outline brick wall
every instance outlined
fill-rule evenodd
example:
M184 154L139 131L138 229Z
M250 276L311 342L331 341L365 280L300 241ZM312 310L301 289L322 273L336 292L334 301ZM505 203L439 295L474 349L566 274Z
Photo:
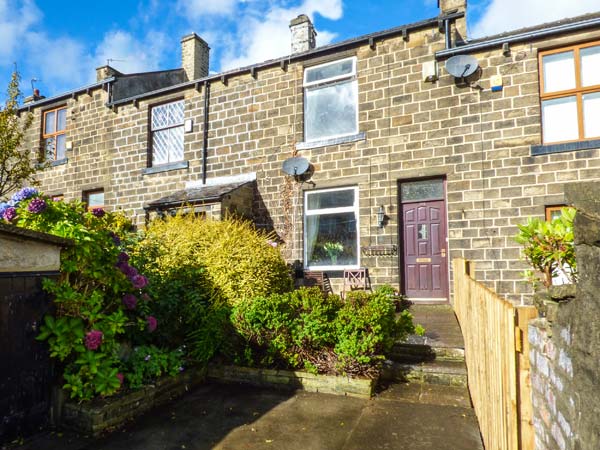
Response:
M510 54L504 57L500 48L474 54L483 69L478 83L485 90L457 85L440 63L440 80L431 84L422 80L422 64L434 60L434 52L444 48L444 37L437 27L410 32L407 42L400 36L376 40L374 49L365 43L325 57L307 57L303 61L257 69L254 76L248 72L229 75L225 81L211 81L207 174L209 178L257 172L257 186L254 202L254 218L259 225L272 227L286 244L285 255L290 262L303 259L302 231L303 189L354 185L359 187L361 246L384 244L402 245L398 238L398 181L439 175L447 180L447 194L449 259L460 256L477 262L477 277L515 302L527 300L531 292L519 274L525 267L519 260L519 249L512 237L527 216L544 216L544 205L564 203L564 183L599 178L600 150L592 149L531 157L531 145L541 144L537 49L600 37L600 31L567 35L547 40L512 45ZM73 150L67 152L69 163L46 170L40 177L44 192L80 199L82 190L103 186L108 207L125 211L143 224L143 205L174 190L183 189L186 182L201 179L204 92L191 86L176 92L149 97L113 109L106 107L107 93L99 89L68 100L68 140L73 141ZM303 139L303 65L350 56L358 57L359 130L365 133L366 139L342 144L298 150L315 167L310 183L297 183L281 171L282 162L293 154ZM149 106L168 99L185 98L185 117L194 121L193 131L185 135L184 157L190 163L188 168L144 175L147 159ZM400 283L398 255L388 256L362 256L359 264L369 267L373 283ZM39 147L41 108L34 108L35 122L28 137L31 148ZM504 90L500 92L489 91L491 75L503 75ZM382 229L377 226L376 211L383 204L390 222Z

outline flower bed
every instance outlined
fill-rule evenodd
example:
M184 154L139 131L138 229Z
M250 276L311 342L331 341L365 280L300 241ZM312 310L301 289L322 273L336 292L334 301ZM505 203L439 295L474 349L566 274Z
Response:
M280 389L298 389L307 391L364 398L370 398L373 394L378 378L360 377L353 377L315 374L303 371L294 371L252 368L235 366L215 365L209 365L207 376L209 380L226 383L239 383L257 386L265 386Z
M81 432L96 435L108 430L122 426L127 422L156 407L164 404L182 395L186 392L204 382L206 375L206 368L190 369L173 377L167 376L160 379L155 383L134 391L130 391L116 396L105 398L98 398L89 402L80 403L74 402L68 402L63 406L62 417L62 424L66 427L75 429Z

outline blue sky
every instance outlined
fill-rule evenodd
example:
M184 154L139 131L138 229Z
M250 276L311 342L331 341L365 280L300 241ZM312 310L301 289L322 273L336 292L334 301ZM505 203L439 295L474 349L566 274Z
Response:
M22 77L22 90L27 95L31 93L31 78L38 78L36 85L47 97L95 81L95 68L112 60L111 65L126 73L175 68L180 66L179 39L193 30L211 45L211 71L218 71L250 64L289 53L289 20L303 12L312 17L318 32L317 41L320 45L436 16L438 0L292 0L104 0L100 2L83 2L52 0L0 0L0 88L4 90L15 62ZM530 25L600 10L599 0L468 0L469 37L478 37Z

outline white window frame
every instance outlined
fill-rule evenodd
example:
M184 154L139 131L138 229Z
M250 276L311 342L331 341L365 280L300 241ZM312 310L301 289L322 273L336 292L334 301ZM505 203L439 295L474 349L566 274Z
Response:
M150 106L149 120L151 147L151 153L149 157L149 167L158 167L176 163L178 162L185 161L185 133L184 129L185 119L185 99L178 99L176 100L158 103ZM168 161L162 162L154 163L155 146L154 145L154 133L176 128L181 128L183 132L184 140L182 143L181 153L182 155L181 159L175 159L171 160L171 153L168 154ZM174 125L161 126L154 128L153 123L153 115L156 108L177 103L181 103L184 111L184 118L180 124Z
M360 238L359 193L358 186L349 186L345 187L323 189L309 190L304 192L303 236L303 249L304 269L311 271L338 271L346 269L356 269L360 268ZM356 255L357 260L356 264L350 265L310 265L308 259L308 252L306 235L307 227L307 217L311 216L340 213L346 213L348 212L354 212L356 224ZM310 210L308 208L308 196L312 194L328 192L346 191L353 190L354 194L354 205L345 207L329 208Z
M358 134L359 130L358 83L357 76L357 57L353 56L305 68L303 77L304 99L304 136L305 142L316 142L348 136L352 136ZM348 133L328 135L313 139L307 139L306 128L307 106L307 92L314 89L341 84L347 82L354 83L354 87L356 100L355 109L356 110L354 131ZM310 82L306 81L309 73L311 70L345 62L346 61L352 61L352 72L350 73Z

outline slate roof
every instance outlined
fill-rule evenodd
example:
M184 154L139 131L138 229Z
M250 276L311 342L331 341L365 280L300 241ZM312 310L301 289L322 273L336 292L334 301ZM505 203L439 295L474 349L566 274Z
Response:
M187 203L194 204L215 201L220 201L224 196L245 185L254 182L245 180L231 183L215 185L208 185L197 188L192 188L176 191L169 195L148 203L145 207L146 210L160 210L183 205Z

